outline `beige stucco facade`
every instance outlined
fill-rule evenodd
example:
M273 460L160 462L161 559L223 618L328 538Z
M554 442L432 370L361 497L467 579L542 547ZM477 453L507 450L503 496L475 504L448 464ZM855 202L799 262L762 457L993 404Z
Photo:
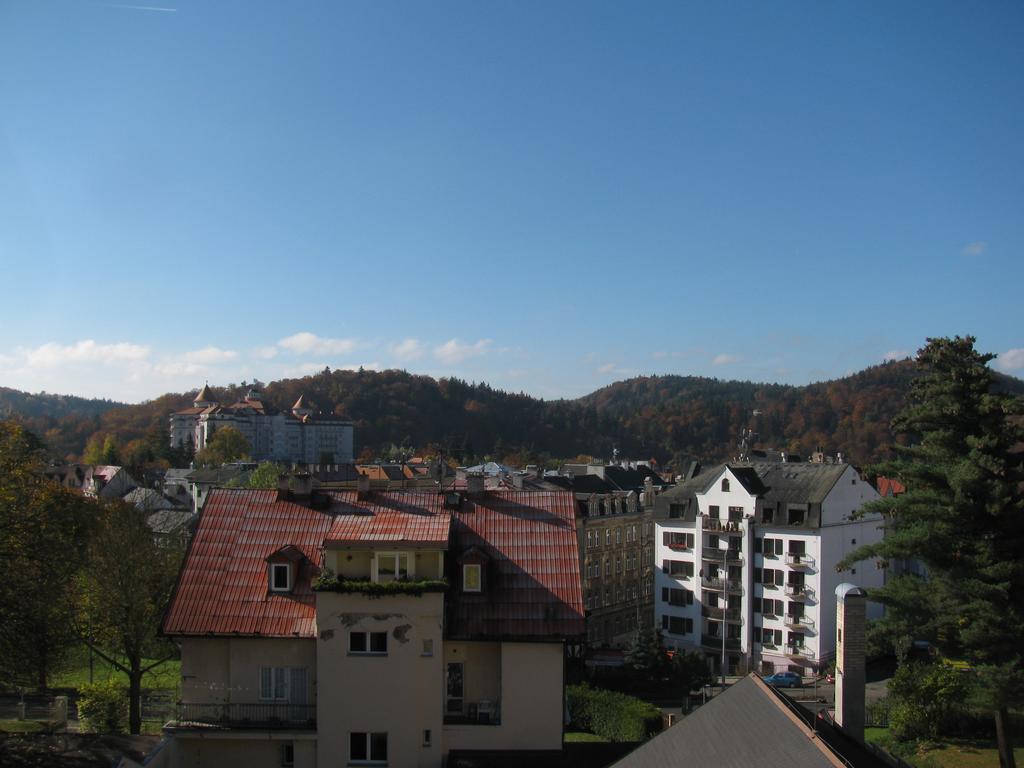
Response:
M305 701L292 703L311 704L316 703L316 642L308 638L210 638L184 638L179 641L181 652L181 701L185 703L206 704L224 703L255 704L260 702L260 671L264 666L307 669L308 693Z

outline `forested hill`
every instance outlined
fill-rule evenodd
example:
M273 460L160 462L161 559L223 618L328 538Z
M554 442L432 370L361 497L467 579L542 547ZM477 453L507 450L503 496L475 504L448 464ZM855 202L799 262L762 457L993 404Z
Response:
M889 422L899 408L915 370L912 361L879 365L845 378L801 387L676 376L642 377L615 383L577 400L546 401L455 379L434 379L398 371L324 371L313 376L270 383L262 388L266 404L285 410L302 394L322 411L343 415L355 421L357 451L369 457L399 446L427 452L441 448L462 463L489 457L517 462L574 457L581 453L607 458L616 446L623 456L672 461L695 457L710 461L732 457L740 429L754 426L764 444L805 455L818 446L831 453L841 451L854 462L869 463L887 456L891 442ZM166 441L167 415L191 404L193 393L169 394L143 404L124 406L104 401L24 395L13 390L0 390L0 414L13 414L41 437L57 457L81 457L87 442L114 436L126 457L158 453ZM213 389L220 402L231 402L249 390L245 384ZM1002 388L1024 396L1024 381L999 375Z

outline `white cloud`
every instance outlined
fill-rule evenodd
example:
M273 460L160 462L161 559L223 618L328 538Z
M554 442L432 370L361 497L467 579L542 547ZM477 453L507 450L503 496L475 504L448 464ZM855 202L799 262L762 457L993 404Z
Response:
M422 342L414 338L407 338L400 342L392 345L390 349L393 356L402 361L408 361L420 358L424 353L424 348Z
M267 346L258 347L252 350L252 355L257 358L264 359L272 359L277 355L278 351L276 346L271 345Z
M356 341L352 339L335 339L321 337L309 332L300 332L279 341L278 346L297 354L306 354L310 353L323 354L347 354L356 348Z
M374 361L374 362L370 362L358 364L347 364L336 368L337 370L356 371L360 369L372 371L381 371L381 363Z
M1014 348L1002 353L996 358L996 366L1005 371L1011 371L1024 370L1024 348Z
M743 359L740 356L732 354L722 353L717 355L712 359L711 364L714 366L718 366L734 364L739 362Z
M447 342L434 348L433 352L435 357L442 362L450 364L458 363L470 358L485 354L492 343L492 339L482 339L472 344L464 343L456 339L452 339Z
M987 250L988 243L985 241L977 241L966 244L962 249L960 254L967 256L979 256Z
M617 367L617 363L607 363L600 366L597 369L599 373L609 373L615 371Z
M50 342L33 349L18 348L17 352L22 357L24 366L28 368L52 368L71 362L91 362L105 364L139 361L148 357L150 350L148 346L122 342L113 344L99 344L90 339L67 345Z
M910 353L906 350L889 350L883 357L883 361L897 361L902 360L908 357Z
M234 360L238 355L237 351L221 349L213 346L208 346L201 349L187 352L181 358L188 363L207 364L212 364Z

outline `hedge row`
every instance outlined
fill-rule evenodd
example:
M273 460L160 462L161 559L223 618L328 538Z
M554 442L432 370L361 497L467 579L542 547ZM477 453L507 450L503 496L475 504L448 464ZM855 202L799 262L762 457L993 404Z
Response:
M661 712L657 707L634 697L613 691L595 688L583 684L566 687L566 693L570 718L574 729L594 733L612 742L641 742L661 729Z

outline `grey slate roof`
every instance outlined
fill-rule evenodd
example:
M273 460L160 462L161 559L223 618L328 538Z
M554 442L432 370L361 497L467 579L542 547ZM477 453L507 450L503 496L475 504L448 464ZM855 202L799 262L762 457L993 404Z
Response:
M821 504L849 465L844 464L794 463L765 462L749 464L757 473L767 490L764 495L765 500L771 502Z
M844 765L823 742L786 707L760 679L748 675L690 715L614 764L612 768L671 768L675 767L714 768L833 768Z

